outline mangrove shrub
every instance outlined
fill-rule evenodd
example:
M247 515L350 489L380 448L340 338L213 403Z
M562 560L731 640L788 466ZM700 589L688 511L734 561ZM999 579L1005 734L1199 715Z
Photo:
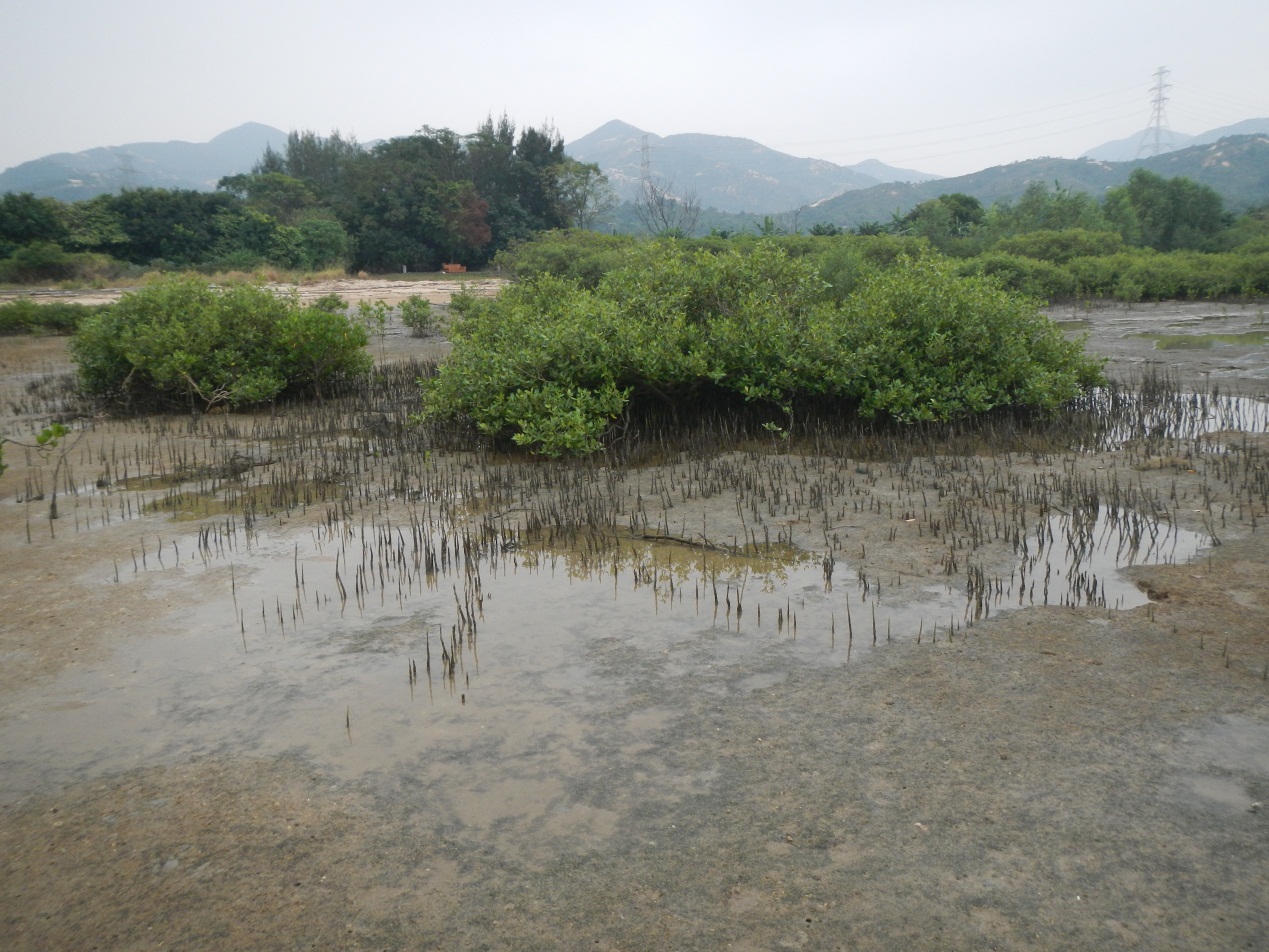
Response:
M301 306L295 298L282 297L249 283L218 288L199 278L185 277L159 282L123 296L110 310L83 319L71 344L82 385L89 393L146 405L209 407L222 404L234 407L267 402L285 393L321 393L335 383L368 372L372 360L365 350L367 330L341 312L317 306Z
M938 257L902 258L889 270L861 269L857 288L840 300L829 292L813 261L793 258L767 242L748 253L681 252L669 245L655 258L607 272L593 289L549 274L515 284L494 300L460 299L454 308L453 351L434 377L423 383L424 418L468 418L482 431L552 455L589 453L599 447L608 427L635 401L660 401L685 411L705 400L746 402L771 408L773 427L788 430L804 401L838 401L867 415L885 414L900 420L941 420L1007 405L1053 409L1100 379L1099 366L1037 311L1037 301L1007 292L991 277L957 275L952 264Z

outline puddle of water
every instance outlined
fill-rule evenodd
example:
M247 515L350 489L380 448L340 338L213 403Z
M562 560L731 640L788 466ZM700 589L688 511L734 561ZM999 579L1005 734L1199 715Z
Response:
M1161 351L1176 350L1209 350L1221 347L1259 347L1269 341L1269 331L1251 331L1242 333L1224 334L1166 334L1144 333L1131 335L1138 338L1154 340L1154 348Z
M1136 393L1111 391L1098 388L1086 398L1089 411L1115 423L1105 439L1108 446L1118 447L1130 441L1144 437L1161 437L1171 439L1192 439L1209 434L1231 431L1258 433L1269 431L1269 402L1252 397L1179 393L1165 399L1147 399ZM1117 403L1118 409L1112 408L1112 402Z
M1135 513L1124 512L1114 515L1103 509L1092 519L1064 514L1051 517L1044 531L1036 533L1037 554L1024 556L1019 569L1020 582L1017 588L1019 604L1056 604L1128 609L1148 604L1150 599L1135 583L1120 574L1119 569L1136 565L1172 564L1190 562L1209 540L1203 535L1162 523L1151 523ZM1035 599L1038 585L1040 600Z
M145 584L147 598L194 602L198 610L174 613L148 634L127 641L99 668L66 671L54 685L14 699L18 715L1 724L0 796L6 800L50 783L79 781L98 772L210 753L266 755L298 751L340 776L361 777L445 776L437 762L487 761L522 790L515 815L556 816L566 806L556 774L595 743L647 743L673 718L661 711L648 722L638 701L650 680L689 679L703 692L755 692L778 684L792 664L854 666L888 642L960 639L977 618L1026 605L1057 604L1132 607L1147 597L1116 572L1119 566L1191 558L1205 540L1189 533L1106 512L1082 522L1058 514L1035 530L1014 569L944 586L929 578L859 578L847 562L837 561L828 586L821 558L781 553L750 558L686 545L626 538L606 548L546 549L521 541L436 536L421 525L324 524L313 529L252 534L207 545L187 538L167 548L185 553L178 565L126 575L119 584ZM469 808L492 824L513 809L495 784ZM600 829L602 817L564 812Z

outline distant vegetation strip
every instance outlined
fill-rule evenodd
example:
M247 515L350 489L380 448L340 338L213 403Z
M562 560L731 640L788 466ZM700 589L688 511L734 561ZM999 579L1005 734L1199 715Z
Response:
M1251 299L1269 297L1269 248L1261 249L1259 242L1234 251L1215 253L1187 251L1164 252L1127 247L1116 234L1073 229L1034 232L998 243L996 249L965 257L947 255L925 236L869 235L797 236L678 239L655 241L572 231L544 234L501 253L495 261L507 272L525 280L545 274L568 279L587 287L596 287L608 272L657 256L667 242L685 250L722 254L729 251L746 253L763 242L773 242L792 257L806 259L839 294L849 293L864 273L887 268L899 257L944 257L958 274L990 277L1007 289L1049 302L1107 299L1128 303L1167 300Z
M107 310L111 305L86 305L67 302L53 302L45 304L38 304L29 300L18 300L0 304L0 336L46 333L67 335L73 333L84 319Z

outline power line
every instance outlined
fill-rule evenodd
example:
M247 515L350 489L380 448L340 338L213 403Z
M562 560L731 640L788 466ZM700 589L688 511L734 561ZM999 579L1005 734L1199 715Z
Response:
M1049 131L1036 135L1004 142L989 141L992 137L1015 134L1047 125L1051 122L1064 121L1083 117L1070 117L1016 127L988 133L970 135L911 144L904 148L911 149L923 149L931 147L938 147L973 140L980 140L984 143L977 148L992 148L999 145L1006 145L1036 140L1122 120L1136 115L1136 111L1128 112L1122 111L1124 107L1116 107L1122 110L1115 115L1098 119L1092 122ZM1107 110L1094 110L1098 112Z
M1135 87L1127 87L1118 90L1060 104L989 118L942 126L854 137L824 140L781 141L781 147L797 147L815 145L831 145L846 146L883 139L891 139L937 132L948 131L990 124L1071 107L1114 96L1121 96ZM1042 125L1046 122L1059 122L1071 117L1059 117L1041 122L985 134L1007 134ZM1124 108L1119 104L1113 104L1100 110ZM956 139L943 141L961 141Z
M887 163L903 163L968 154L980 151L1041 140L1070 132L1099 127L1107 123L1129 118L1137 113L1132 113L1112 117L1095 122L1048 132L1043 134L1000 142L995 142L970 148L923 155L896 158L890 157L886 159Z

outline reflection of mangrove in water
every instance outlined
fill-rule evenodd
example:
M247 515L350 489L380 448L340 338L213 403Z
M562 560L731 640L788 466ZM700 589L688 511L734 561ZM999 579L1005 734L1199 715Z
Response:
M1155 333L1141 333L1133 336L1143 339L1153 340L1155 349L1160 351L1181 350L1211 350L1219 347L1258 348L1269 342L1269 331L1248 331L1237 333L1165 334Z

